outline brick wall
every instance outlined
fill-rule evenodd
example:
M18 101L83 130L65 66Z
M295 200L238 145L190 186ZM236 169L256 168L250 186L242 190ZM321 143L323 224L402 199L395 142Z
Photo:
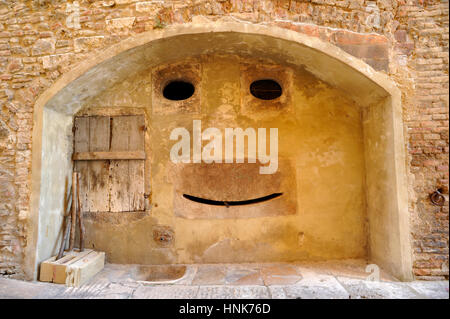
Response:
M396 31L395 35L399 43L407 43L403 34L409 37L414 44L410 66L414 73L414 100L407 104L406 116L405 120L409 135L410 171L414 178L412 184L415 197L411 209L414 229L412 233L415 257L414 268L415 275L419 277L425 276L436 277L448 275L448 233L449 222L448 215L449 209L448 202L442 207L431 205L428 195L441 185L448 193L449 127L448 93L449 87L448 68L449 62L448 3L441 3L437 1L433 4L422 6L411 6L405 5L400 7L399 21L405 30Z
M198 14L214 19L226 15L245 21L278 26L315 36L332 43L369 64L377 70L388 73L396 82L403 93L404 120L406 124L410 196L410 209L414 255L414 273L418 278L438 279L448 275L448 199L443 207L431 205L428 195L442 185L448 193L448 20L448 1L406 0L380 0L376 1L356 0L214 0L162 1L112 0L111 1L79 0L81 29L69 27L66 20L71 13L65 0L0 0L0 266L0 275L22 278L21 264L27 241L25 227L29 212L32 119L34 102L41 93L78 62L91 52L102 49L136 34L175 23L188 23Z

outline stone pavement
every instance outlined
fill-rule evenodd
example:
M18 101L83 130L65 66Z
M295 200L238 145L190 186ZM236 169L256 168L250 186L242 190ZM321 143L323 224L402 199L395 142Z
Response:
M214 299L219 298L228 299L232 298L245 299L330 299L357 299L364 298L415 299L420 298L445 299L449 298L449 281L425 281L401 282L381 271L380 281L366 281L368 275L365 271L366 263L360 259L334 262L308 263L244 264L224 264L188 265L185 274L179 279L169 281L153 282L143 281L138 275L142 266L136 265L128 265L106 264L104 269L88 282L79 288L74 288L50 283L36 282L27 282L10 279L0 279L0 298L37 298L41 299L56 298L69 299L76 298L141 299L145 298L164 299Z

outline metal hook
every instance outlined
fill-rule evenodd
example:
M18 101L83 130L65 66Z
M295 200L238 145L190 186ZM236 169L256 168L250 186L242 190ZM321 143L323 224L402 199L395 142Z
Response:
M445 198L441 192L443 190L440 188L436 190L436 191L431 194L430 195L430 199L433 204L437 206L443 206L445 202Z

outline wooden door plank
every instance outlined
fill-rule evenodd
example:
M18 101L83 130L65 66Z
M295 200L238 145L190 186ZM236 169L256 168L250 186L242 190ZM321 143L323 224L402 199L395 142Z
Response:
M89 195L88 199L89 203L89 212L105 212L110 210L109 197L109 161L105 160L103 161L92 161L88 162L89 170ZM90 152L109 151L110 143L110 116L95 116L89 118Z
M73 160L79 161L102 160L129 160L133 159L137 160L141 160L145 159L145 151L111 151L109 152L79 152L73 154Z
M109 169L110 187L110 208L111 212L125 212L130 211L130 199L129 186L130 182L129 167L129 160L111 160L110 171ZM129 116L118 116L116 117L112 117L111 134L111 151L128 151L129 147Z
M144 117L143 115L139 115L137 116L128 116L129 125L130 125L129 147L129 151L144 151L144 138L145 122Z
M129 160L129 171L132 178L130 185L130 211L145 211L144 190L144 161L140 160Z
M144 191L144 183L145 179L144 172L144 161L140 160L129 160L129 174L131 179L130 182L130 211L141 211L145 210ZM144 116L129 116L130 129L129 144L129 151L144 151L144 137L145 121Z
M89 152L89 117L76 117L74 120L75 131L74 134L74 152ZM81 212L85 212L89 211L88 199L89 191L89 185L88 181L89 171L89 166L87 162L76 161L74 164L75 171L79 173L79 188L80 202Z
M89 151L89 118L87 117L75 117L74 122L75 129L74 136L74 153L81 152L85 152Z

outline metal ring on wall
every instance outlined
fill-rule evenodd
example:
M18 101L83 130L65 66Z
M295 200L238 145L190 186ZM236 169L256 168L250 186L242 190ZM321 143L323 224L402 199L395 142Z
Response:
M443 206L445 202L445 197L442 195L441 190L442 189L439 189L437 190L431 194L430 195L430 199L433 204L437 206Z

